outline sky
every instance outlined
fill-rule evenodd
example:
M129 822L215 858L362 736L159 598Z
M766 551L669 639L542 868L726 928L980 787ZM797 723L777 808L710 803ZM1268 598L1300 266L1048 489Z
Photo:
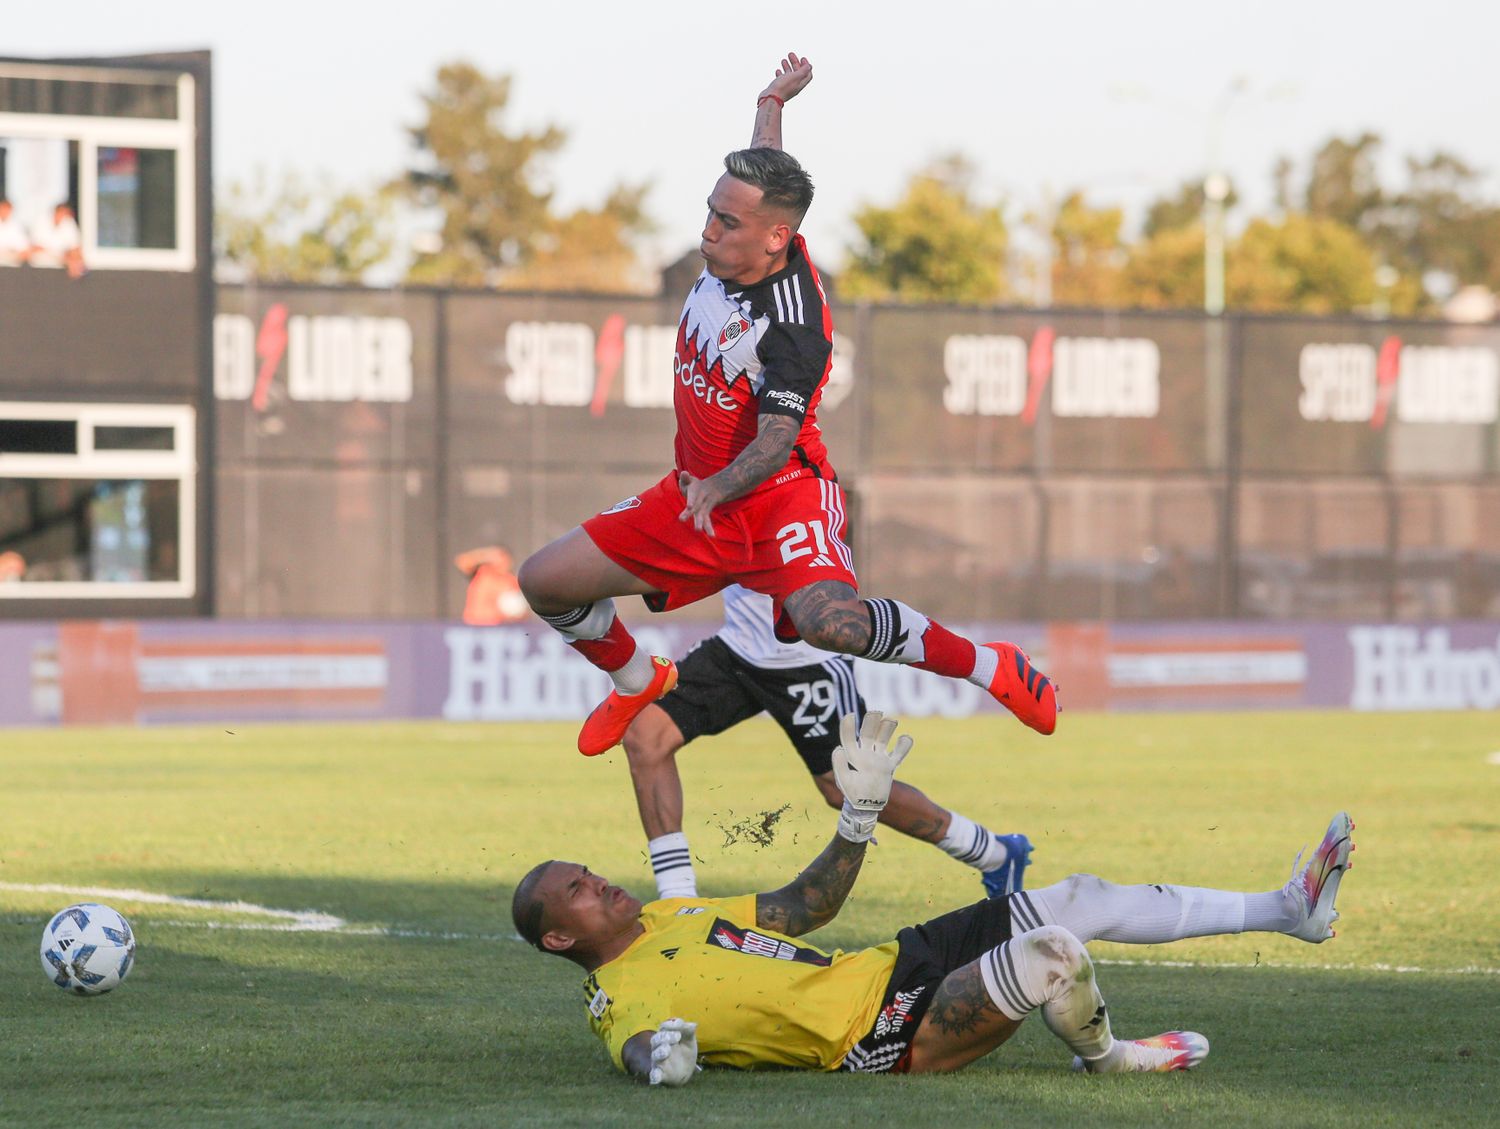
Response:
M47 56L210 48L213 52L216 187L291 170L352 188L372 185L402 170L410 148L403 128L420 120L419 96L442 63L460 58L513 77L511 125L529 128L557 124L569 139L547 168L560 206L598 205L615 183L651 183L647 206L660 228L650 250L665 261L695 246L723 153L748 144L756 97L788 50L812 59L815 80L785 111L785 145L811 172L819 193L803 229L815 257L836 268L855 232L849 216L862 204L893 204L912 173L945 154L961 152L976 166L976 195L1007 201L1013 217L1081 188L1092 202L1122 206L1134 224L1151 200L1204 173L1216 132L1223 165L1244 201L1240 217L1270 208L1272 165L1282 154L1302 163L1330 135L1382 134L1387 184L1402 183L1402 158L1447 149L1486 172L1486 194L1500 199L1500 88L1492 78L1500 5L1432 1L1264 0L1256 6L1199 0L1122 3L934 0L734 5L669 1L636 3L430 0L414 5L263 1L254 5L147 0L128 5L78 0L61 9L7 4L0 55Z

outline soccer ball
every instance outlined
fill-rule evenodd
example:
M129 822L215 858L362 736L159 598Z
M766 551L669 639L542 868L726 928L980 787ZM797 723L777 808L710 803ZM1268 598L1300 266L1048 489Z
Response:
M125 978L133 965L135 940L131 927L121 914L107 906L94 903L70 905L56 914L44 929L40 949L42 966L49 979L59 987L81 995L97 995L111 991Z

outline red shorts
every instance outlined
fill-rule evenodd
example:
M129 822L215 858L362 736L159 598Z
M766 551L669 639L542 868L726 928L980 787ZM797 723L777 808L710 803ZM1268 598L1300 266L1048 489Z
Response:
M644 493L628 499L583 522L582 527L609 559L658 590L645 600L654 611L671 610L701 600L736 582L773 598L779 635L795 638L783 613L784 600L791 594L817 581L836 580L858 588L851 552L844 539L847 518L843 492L836 482L808 475L718 507L712 514L715 537L710 538L679 517L685 504L674 470Z

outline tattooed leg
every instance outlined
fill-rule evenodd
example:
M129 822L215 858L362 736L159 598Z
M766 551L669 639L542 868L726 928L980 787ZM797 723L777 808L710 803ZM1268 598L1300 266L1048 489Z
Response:
M985 985L980 965L985 958L972 962L949 974L940 984L912 1042L909 1071L913 1073L944 1072L958 1069L996 1049L1018 1030L1021 1021L1007 1016L996 1007Z
M798 590L785 599L785 609L802 638L812 646L839 653L860 654L868 648L871 637L871 623L869 611L852 586L840 581L827 580L816 582Z
M1083 944L1065 929L1048 925L1013 938L943 980L913 1044L913 1070L952 1070L974 1059L1003 1042L1029 1013L1039 1008L1049 1029L1092 1068L1119 1056L1117 1045L1111 1032L1107 1009L1095 983L1094 968ZM1002 1030L1001 1020L1011 1025Z

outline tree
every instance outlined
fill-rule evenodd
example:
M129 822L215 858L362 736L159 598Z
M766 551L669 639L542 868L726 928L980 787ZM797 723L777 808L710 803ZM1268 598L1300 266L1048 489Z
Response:
M1122 293L1123 304L1132 307L1160 309L1190 309L1203 307L1205 294L1205 241L1203 224L1200 220L1184 226L1168 226L1132 246L1123 272Z
M1408 187L1391 202L1388 238L1392 260L1421 273L1436 271L1449 275L1454 285L1477 283L1500 289L1500 208L1474 198L1482 180L1478 172L1457 156L1440 151L1425 160L1407 158Z
M1205 192L1202 178L1194 178L1183 182L1174 195L1160 197L1149 205L1143 227L1143 234L1148 240L1161 233L1190 227L1202 223L1205 204ZM1227 212L1240 202L1232 184L1223 203Z
M948 302L985 303L998 301L1008 295L1003 270L1008 234L1001 207L978 203L971 194L972 168L962 157L952 156L912 176L901 199L892 207L862 206L853 217L863 242L849 249L845 267L838 277L839 293L846 298L893 299L910 302Z
M1303 204L1304 211L1311 217L1330 219L1368 236L1380 222L1386 196L1380 184L1376 162L1383 141L1378 134L1366 132L1350 140L1331 138L1313 156Z
M647 187L616 187L598 210L581 209L564 218L552 212L553 192L544 184L544 161L565 144L566 132L552 125L533 132L507 132L504 121L512 92L510 76L487 76L469 62L454 62L439 67L433 90L423 95L425 121L408 130L417 158L398 183L412 202L442 215L438 248L417 255L408 273L408 281L463 285L555 285L601 289L616 288L636 261L631 238L647 228L642 202Z
M1122 304L1123 271L1128 255L1122 240L1123 212L1120 208L1094 208L1089 205L1081 192L1075 191L1066 196L1053 218L1052 237L1054 246L1051 294L1054 303L1062 305L1115 306Z
M235 181L217 201L214 216L217 270L227 277L266 282L359 283L371 269L389 260L394 246L394 205L388 191L363 192L337 188L328 183L312 189L296 174L287 174L278 187L270 188L262 172L251 187Z
M550 222L546 233L538 237L533 259L505 276L502 284L508 288L612 293L655 290L658 279L644 277L642 265L634 249L634 238L654 228L644 209L645 186L618 186L600 209L583 208Z
M442 213L441 241L437 250L418 254L409 271L408 281L476 285L489 284L503 268L530 260L538 238L548 225L551 193L540 188L537 158L561 148L566 135L553 125L534 133L509 134L501 127L512 89L510 76L489 77L467 62L453 62L439 67L433 90L422 96L426 119L408 131L418 158L401 181L414 203Z
M1262 217L1252 221L1228 253L1226 276L1228 304L1232 309L1256 311L1293 311L1316 314L1347 313L1370 307L1376 296L1376 256L1357 231L1329 217L1293 213L1276 222Z

